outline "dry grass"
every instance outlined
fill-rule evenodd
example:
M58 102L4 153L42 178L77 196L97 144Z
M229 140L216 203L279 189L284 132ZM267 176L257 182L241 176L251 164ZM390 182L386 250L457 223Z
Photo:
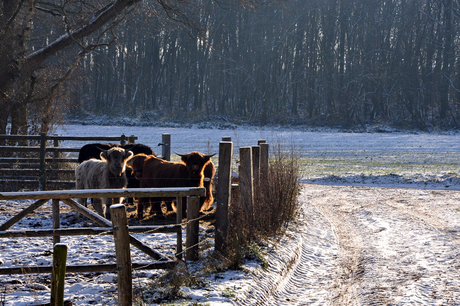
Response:
M279 146L270 161L268 173L262 177L260 187L255 188L253 211L249 212L240 205L238 197L233 198L229 215L229 228L225 254L220 254L216 252L209 253L193 266L193 271L189 271L190 267L186 264L180 264L148 285L135 290L137 306L169 302L180 300L186 300L187 296L181 291L181 287L206 287L206 280L211 274L229 269L239 269L246 258L260 259L262 265L266 266L261 245L266 238L281 234L291 220L294 220L299 206L298 201L298 195L300 188L300 178L298 160L293 152L284 153Z
M261 237L281 234L288 222L294 219L298 206L298 195L300 188L300 182L299 166L294 153L283 153L280 148L275 155L275 159L270 163L267 176L261 180L262 184L259 188L256 188L254 209L255 217L256 234Z
M229 235L227 239L227 254L231 263L230 267L235 268L239 267L244 259L248 257L254 257L262 258L258 244L265 239L277 235L282 234L288 223L294 219L299 206L298 200L298 196L300 188L300 177L298 159L293 151L287 153L282 150L281 146L277 146L274 158L270 161L269 166L268 173L261 176L260 186L255 186L253 212L248 213L246 208L241 205L238 199L233 199L229 216Z

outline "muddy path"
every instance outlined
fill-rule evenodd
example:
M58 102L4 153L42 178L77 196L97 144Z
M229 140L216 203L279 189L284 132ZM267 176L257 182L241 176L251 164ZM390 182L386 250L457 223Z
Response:
M254 284L244 298L240 298L238 304L243 305L454 305L460 305L460 191L337 186L304 185L301 197L302 211L297 222L269 256L270 268L256 276Z

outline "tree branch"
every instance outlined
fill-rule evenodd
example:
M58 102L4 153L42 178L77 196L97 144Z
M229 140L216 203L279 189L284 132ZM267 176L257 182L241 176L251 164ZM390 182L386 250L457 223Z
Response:
M80 39L90 35L112 20L126 8L142 0L117 0L105 10L91 20L89 24L79 29L66 34L62 36L47 46L27 56L25 63L25 68L30 68L41 63L58 52L74 43L76 39Z
M5 26L4 29L2 29L5 33L13 22L20 11L23 5L24 1L25 0L21 0L17 8L11 17L10 17Z

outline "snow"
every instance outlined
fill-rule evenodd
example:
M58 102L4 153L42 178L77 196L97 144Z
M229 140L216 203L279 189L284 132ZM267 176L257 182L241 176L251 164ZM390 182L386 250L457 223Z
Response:
M315 187L316 193L332 197L330 186L345 186L407 188L418 190L410 197L424 197L423 190L460 190L460 140L457 133L353 133L338 131L302 131L291 129L269 128L243 128L223 129L170 127L68 125L56 132L60 135L79 136L118 136L122 134L139 136L137 142L147 144L157 150L163 133L171 133L172 152L186 153L195 150L210 154L218 151L219 141L225 136L231 136L234 144L236 160L239 147L257 144L257 140L266 139L274 152L280 144L281 150L297 152L302 169L302 183ZM326 230L327 212L309 208L305 205L305 222L310 225L288 233L281 241L270 243L269 264L268 272L263 270L256 261L247 261L242 270L221 272L208 276L205 287L195 288L181 288L189 303L200 302L212 305L223 305L246 304L241 300L249 293L262 298L284 286L283 282L292 271L286 268L300 258L305 258L304 264L318 268L309 270L310 284L311 301L324 301L330 294L327 289L333 282L333 277L321 268L337 261L338 247L336 243L338 236L333 230ZM362 221L361 228L375 234L373 242L388 261L401 255L401 249L392 247L399 232L394 224L414 229L413 236L405 238L401 243L417 239L417 248L427 264L432 264L431 257L453 265L452 258L423 252L423 246L432 244L441 248L445 242L437 232L418 228L408 219L403 221L384 218L390 211L378 215L362 209L353 213ZM114 271L106 273L70 273L66 275L65 299L72 300L74 305L117 305L117 275ZM0 304L5 306L16 305L35 305L50 302L50 276L45 274L0 275ZM52 238L0 238L0 267L35 266L50 266L52 261ZM69 236L60 238L68 247L67 265L115 263L114 242L110 235L92 236ZM47 203L13 226L10 230L52 229L51 203ZM136 238L159 251L173 256L176 236L169 234L157 234L153 235L135 234ZM0 201L0 225L33 202L15 200L11 201ZM165 272L161 270L139 270L132 273L135 288L144 288ZM95 226L90 222L75 222L71 211L61 202L61 227ZM408 285L395 300L416 302L423 299L424 292L417 291L415 298L412 290L422 290ZM453 227L458 226L458 216L452 214L453 208L439 207L435 216L452 223ZM132 262L150 262L151 258L132 247ZM311 192L301 194L302 204L311 201ZM62 142L61 146L80 146L85 143L70 141ZM259 283L265 279L265 287L253 287L256 278ZM408 255L403 257L411 262L418 259ZM430 269L430 266L420 265L418 269ZM207 239L207 243L213 244L213 239ZM277 243L285 247L276 248ZM304 249L307 243L312 247ZM193 271L193 263L188 266Z
M232 137L234 149L234 158L238 156L240 147L257 145L258 139L265 139L270 145L272 151L283 150L296 152L303 167L305 183L325 183L372 185L383 183L388 186L403 185L420 187L433 185L437 188L442 185L457 185L460 174L460 143L458 133L403 133L399 132L383 133L357 133L329 130L320 130L316 131L273 128L235 128L228 130L223 129L166 127L146 126L105 126L83 125L68 125L57 131L58 135L81 136L107 136L134 135L138 137L137 142L151 146L157 154L162 154L158 146L164 133L171 133L171 152L186 153L196 150L208 154L217 153L222 137ZM83 146L83 142L67 141L61 143L61 146ZM217 155L212 161L218 161Z

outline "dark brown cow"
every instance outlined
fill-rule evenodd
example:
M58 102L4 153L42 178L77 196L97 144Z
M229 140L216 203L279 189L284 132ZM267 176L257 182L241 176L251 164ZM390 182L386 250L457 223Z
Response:
M172 162L163 160L152 155L139 154L135 156L129 161L128 166L132 168L137 177L141 176L140 188L147 188L176 187L204 187L204 169L211 160L212 155L207 155L197 152L190 153L181 155L181 162ZM148 203L151 207L151 214L157 214L161 213L161 202L153 201L149 198L140 198L138 206L138 218L142 220L144 207ZM203 202L207 203L212 200L212 194L210 199L208 195ZM186 214L185 202L182 209L184 218ZM139 172L142 164L142 173ZM172 199L162 199L165 200L174 200Z

